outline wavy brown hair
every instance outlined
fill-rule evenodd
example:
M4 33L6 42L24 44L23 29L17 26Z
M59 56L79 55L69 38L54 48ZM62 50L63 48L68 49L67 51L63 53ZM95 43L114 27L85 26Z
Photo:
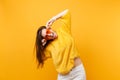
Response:
M44 46L42 44L42 40L43 38L41 34L42 33L42 29L46 29L46 27L45 26L41 26L37 31L36 38L35 46L36 52L36 56L38 63L38 68L41 64L41 68L43 66L44 62L45 55L43 51L44 51Z
M45 27L47 26L41 26L37 31L36 37L35 48L36 52L36 56L38 63L38 69L40 65L42 68L44 64L45 59L46 60L47 59L45 55L44 50L46 47L52 40L47 40L46 44L43 46L42 43L42 39L44 39L42 35L40 34L42 34L42 30L47 28Z

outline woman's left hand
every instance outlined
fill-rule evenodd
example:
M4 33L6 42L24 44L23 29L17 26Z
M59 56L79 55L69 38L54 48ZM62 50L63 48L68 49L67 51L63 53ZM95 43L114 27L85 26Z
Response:
M50 28L51 27L53 23L56 19L54 17L50 19L46 24L46 28Z

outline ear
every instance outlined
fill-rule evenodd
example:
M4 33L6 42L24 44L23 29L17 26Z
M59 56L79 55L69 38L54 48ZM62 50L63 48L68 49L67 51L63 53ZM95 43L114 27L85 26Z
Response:
M42 44L44 47L47 41L46 39L42 39Z

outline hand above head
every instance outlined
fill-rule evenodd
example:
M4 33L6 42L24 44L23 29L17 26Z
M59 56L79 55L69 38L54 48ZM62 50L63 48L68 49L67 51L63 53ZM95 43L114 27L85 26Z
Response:
M46 23L46 28L50 28L51 27L53 23L56 19L52 18Z
M50 28L52 26L53 22L65 15L68 11L68 9L67 9L63 11L58 14L50 19L46 24L46 28Z

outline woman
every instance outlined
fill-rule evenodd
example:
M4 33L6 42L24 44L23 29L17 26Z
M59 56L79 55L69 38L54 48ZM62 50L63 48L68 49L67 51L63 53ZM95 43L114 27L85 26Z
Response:
M37 65L39 66L43 66L45 60L48 58L52 57L54 65L55 65L56 70L58 73L58 80L86 80L86 78L84 68L82 62L81 62L79 54L76 49L74 41L72 37L70 28L71 26L71 18L69 10L67 9L55 16L50 19L46 24L46 26L43 26L38 29L36 39L36 56L39 64ZM52 27L56 27L58 28L54 31L50 28Z

